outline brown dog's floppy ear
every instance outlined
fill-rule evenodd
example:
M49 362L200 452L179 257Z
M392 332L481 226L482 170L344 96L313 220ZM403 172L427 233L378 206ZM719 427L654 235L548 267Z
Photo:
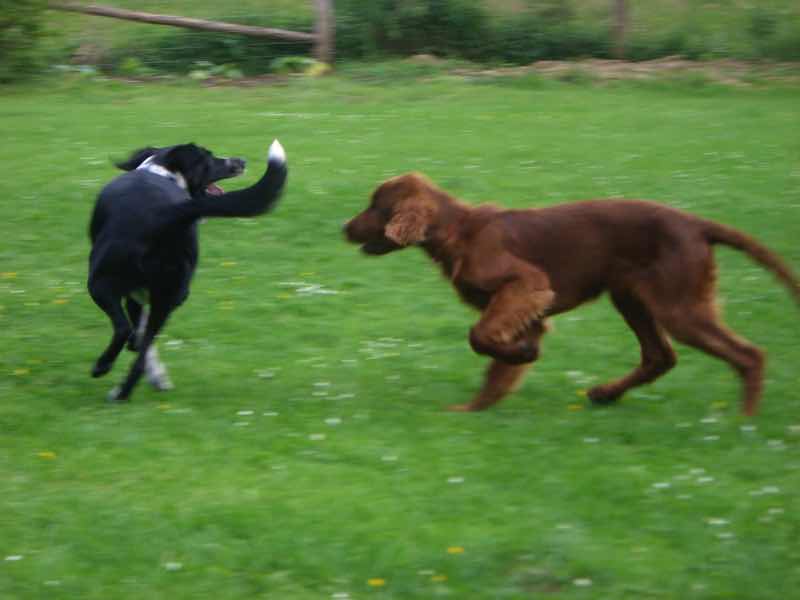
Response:
M384 233L386 237L395 243L401 246L407 246L425 241L426 237L426 231L430 222L430 216L429 212L418 207L411 206L395 214L385 227Z

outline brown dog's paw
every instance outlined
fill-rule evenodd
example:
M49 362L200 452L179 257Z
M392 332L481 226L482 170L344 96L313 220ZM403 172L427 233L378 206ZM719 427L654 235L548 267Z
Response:
M516 365L534 362L538 358L539 350L536 340L531 337L527 331L522 333L512 340L503 342L482 335L474 326L470 331L469 340L471 347L476 353L489 356L507 364Z
M587 396L594 405L610 405L616 403L621 395L620 393L610 386L605 386L601 385L590 389L587 393Z
M455 404L447 407L447 410L451 412L472 412L478 410L471 404Z

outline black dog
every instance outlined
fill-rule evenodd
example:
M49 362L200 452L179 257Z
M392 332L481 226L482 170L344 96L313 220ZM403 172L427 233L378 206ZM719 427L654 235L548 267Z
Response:
M111 341L92 369L93 378L107 374L126 342L139 353L125 381L109 394L109 401L126 401L147 366L153 383L162 388L169 386L154 351L153 341L172 311L186 300L198 257L197 221L205 217L240 217L255 216L269 210L278 200L287 175L285 153L277 140L270 146L267 169L259 181L246 189L225 193L213 182L242 174L246 161L236 158L217 158L204 148L191 144L140 150L116 166L128 172L114 179L99 194L92 217L89 231L92 245L89 261L88 289L94 301L111 319L114 331ZM149 313L142 308L145 303L149 304Z

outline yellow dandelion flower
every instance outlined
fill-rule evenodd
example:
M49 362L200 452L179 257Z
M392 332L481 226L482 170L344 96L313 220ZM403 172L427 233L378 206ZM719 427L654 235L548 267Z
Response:
M584 405L580 404L571 404L567 406L568 410L573 411L579 411L584 409Z
M55 452L49 451L42 451L37 453L37 456L43 459L50 460L57 458L55 457L57 456Z
M220 263L222 267L232 267L237 265L238 263L235 261L224 261Z
M14 376L22 376L26 375L30 373L30 370L26 368L18 368L13 371Z
M5 279L14 279L18 276L16 272L3 272L1 273L0 274L0 278Z
M576 391L576 394L581 397L587 397L587 390L583 389L580 389Z
M431 581L434 582L438 583L447 581L447 579L448 579L446 575L434 575L431 577Z
M65 298L57 298L53 300L53 304L61 305L66 304L69 300Z
M448 547L447 552L450 554L461 554L465 551L463 547L457 546L451 546L453 547Z
M385 586L386 582L385 579L379 578L372 578L367 581L367 582L369 586L374 587L381 587Z

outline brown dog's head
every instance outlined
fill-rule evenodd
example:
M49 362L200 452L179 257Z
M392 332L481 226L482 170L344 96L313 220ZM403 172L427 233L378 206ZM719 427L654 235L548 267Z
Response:
M382 255L412 245L420 244L426 241L430 230L438 215L440 203L437 197L437 189L422 174L411 173L389 179L379 186L372 194L370 205L362 212L349 221L344 227L345 235L350 242L360 244L365 253L373 255Z

